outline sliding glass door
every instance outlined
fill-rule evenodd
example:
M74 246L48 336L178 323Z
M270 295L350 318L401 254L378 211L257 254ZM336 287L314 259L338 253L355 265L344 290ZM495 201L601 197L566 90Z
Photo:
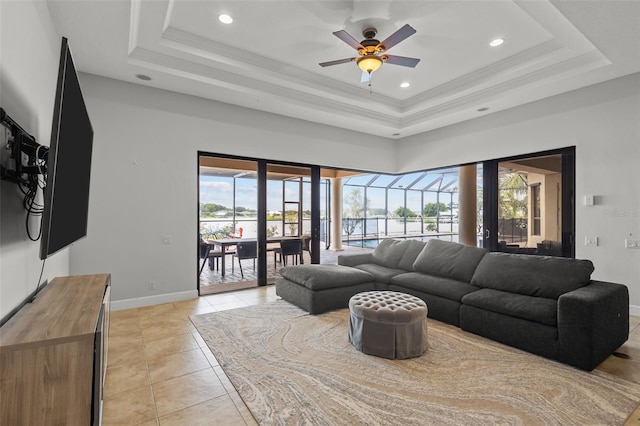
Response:
M284 246L292 246L295 252L298 239L301 247L300 254L291 256L291 260L298 263L320 263L320 168L316 166L305 166L297 164L276 163L258 160L259 167L264 162L265 171L264 182L264 191L259 191L259 213L261 204L260 199L260 194L264 194L264 212L261 216L265 218L263 237L259 239L259 251L265 255L266 268L261 268L261 273L258 277L258 285L264 285L275 282L277 278L278 266L285 266L288 257L282 251Z
M484 247L493 251L554 256L575 257L574 239L575 225L574 191L575 185L575 148L571 147L557 150L483 162L483 197Z
M199 223L198 248L198 288L201 294L212 293L274 283L284 263L280 250L280 241L285 240L301 240L303 251L298 258L299 262L319 263L320 209L320 168L316 166L270 162L263 160L221 156L199 152L198 160L199 196L198 219Z

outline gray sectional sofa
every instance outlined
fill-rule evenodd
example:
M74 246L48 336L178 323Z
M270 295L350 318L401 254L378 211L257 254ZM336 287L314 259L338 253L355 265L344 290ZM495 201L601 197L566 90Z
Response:
M394 290L418 296L428 304L428 317L458 326L462 329L520 349L587 370L592 370L627 340L629 331L629 299L627 286L619 284L590 280L594 268L590 261L555 257L489 252L485 249L434 239L426 243L414 240L385 240L372 252L338 256L338 266L323 272L314 270L313 266L325 268L330 265L308 265L301 271L291 267L283 269L281 278L276 284L277 293L293 303L301 301L292 291L304 292L305 300L315 303L313 311L306 306L310 313L347 306L350 295L367 290ZM371 275L354 274L356 283L346 275L349 267Z

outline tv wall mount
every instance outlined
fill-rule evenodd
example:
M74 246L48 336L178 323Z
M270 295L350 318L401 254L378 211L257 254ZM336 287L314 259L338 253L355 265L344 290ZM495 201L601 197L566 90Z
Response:
M10 134L6 139L2 141L2 147L0 147L0 179L11 181L18 183L26 183L29 179L26 177L37 175L46 175L47 170L46 166L49 147L38 144L35 138L27 132L16 122L9 116L3 108L0 108L0 123L9 130Z

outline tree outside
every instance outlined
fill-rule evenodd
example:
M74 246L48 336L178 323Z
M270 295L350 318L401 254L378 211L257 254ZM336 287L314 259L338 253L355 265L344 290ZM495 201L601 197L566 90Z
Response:
M517 219L528 218L528 183L526 175L518 173L504 173L499 175L499 217L506 219Z
M364 201L364 197L361 188L353 188L350 192L344 196L343 203L343 230L346 235L352 235L355 230L362 221L365 214Z
M288 210L286 211L285 212L285 222L286 222L289 229L289 235L299 235L297 234L298 222L298 212L295 210Z
M214 216L216 212L222 211L226 211L229 209L228 208L222 205L217 204L213 203L209 203L205 204L201 204L200 212L202 217L209 217Z
M394 213L396 217L407 218L413 218L418 216L418 214L413 211L412 210L402 206L399 206L394 212Z
M438 215L438 212L444 212L449 211L449 207L444 203L440 202L441 203L436 203L430 202L424 205L423 214L426 217L434 217Z
M233 209L229 207L222 205L214 203L208 203L200 205L200 217L213 217L218 216L233 217ZM256 214L256 210L248 208L241 206L236 206L235 210L236 214L243 215L247 215Z
M353 218L363 218L365 213L364 208L364 197L361 188L352 188L352 190L344 197L343 216Z

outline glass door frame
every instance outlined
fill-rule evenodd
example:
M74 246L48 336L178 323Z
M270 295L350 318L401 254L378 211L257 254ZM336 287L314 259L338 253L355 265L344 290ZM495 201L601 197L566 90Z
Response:
M575 258L575 146L527 154L490 160L482 162L483 172L483 246L491 251L498 251L498 164L502 162L520 160L553 155L561 155L562 167L562 175L561 192L562 196L561 209L561 225L562 231L561 238L562 250L561 257Z
M271 160L257 159L258 217L257 231L258 249L258 286L265 286L268 284L267 279L267 209L267 178L269 165L283 165L301 168L308 168L311 176L311 226L312 230L310 243L311 253L311 263L316 264L320 263L320 255L319 251L320 245L319 237L320 221L320 166L316 165L308 165L297 163L280 162ZM301 228L298 232L302 232Z
M197 151L198 185L200 185L200 157L212 157L230 160L239 160L252 162L256 163L257 183L257 242L258 246L257 269L257 286L267 286L267 269L270 264L267 259L267 178L269 165L289 166L308 169L311 177L311 228L312 228L310 245L311 251L311 263L320 263L320 192L320 166L299 163L283 162L271 160L221 154L203 151ZM197 267L197 288L200 292L200 268ZM197 235L199 235L199 226L200 222L199 211L197 209ZM200 205L200 191L198 186L198 205ZM196 238L199 251L199 238Z

